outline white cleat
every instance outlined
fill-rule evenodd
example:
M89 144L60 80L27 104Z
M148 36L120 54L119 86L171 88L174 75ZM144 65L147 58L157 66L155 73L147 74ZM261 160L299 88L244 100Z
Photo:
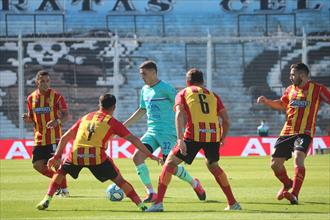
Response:
M242 209L239 203L237 202L232 205L228 205L224 210L226 211L233 210L242 210Z
M163 207L163 203L161 203L155 204L155 203L147 209L146 208L145 212L162 212L164 211Z

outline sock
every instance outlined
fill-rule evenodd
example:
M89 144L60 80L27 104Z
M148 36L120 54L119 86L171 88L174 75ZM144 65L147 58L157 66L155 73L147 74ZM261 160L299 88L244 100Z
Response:
M163 199L165 195L167 188L167 187L171 180L171 178L174 173L176 169L176 167L172 167L167 165L164 165L162 169L162 170L161 174L159 178L158 191L157 199L155 203L156 204L163 202Z
M236 202L226 175L224 171L218 166L216 167L214 167L210 168L210 171L213 175L215 179L221 188L225 195L227 199L228 204L231 205L235 204Z
M305 175L305 167L295 167L295 173L294 177L293 184L292 194L296 196L297 198L298 196L303 183Z
M292 183L292 180L288 177L286 169L285 168L282 170L278 171L274 171L274 175L283 183L285 187L289 188L288 185L289 187Z
M52 180L50 184L49 185L47 195L52 197L56 191L56 190L61 186Z
M55 172L52 170L46 168L43 172L42 175L46 176L50 178L52 178Z
M152 188L150 177L148 168L145 163L143 163L141 164L137 166L136 165L137 174L139 175L140 179L147 189L149 194L154 192L153 187Z
M127 197L131 199L131 201L133 201L138 207L140 203L141 204L142 201L141 200L134 189L132 185L125 180L119 184L118 185L124 192Z
M173 174L178 177L182 180L186 182L191 184L193 187L197 187L193 185L197 185L196 181L194 181L190 174L189 174L183 166L178 166L175 173Z
M62 189L66 189L67 187L67 183L66 176L65 176L62 181L60 185L61 190Z

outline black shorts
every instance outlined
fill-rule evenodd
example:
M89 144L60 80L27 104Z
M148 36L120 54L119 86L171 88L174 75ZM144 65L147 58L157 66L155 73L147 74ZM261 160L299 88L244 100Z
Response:
M91 172L99 181L104 182L108 180L112 180L117 177L120 172L119 171L119 170L114 163L111 158L107 158L104 162L98 165L76 165L71 162L72 161L65 160L63 164L60 166L59 171L60 172L64 174L68 174L74 178L75 179L77 179L81 170L85 167L89 169Z
M205 156L208 161L209 165L210 164L219 160L219 151L220 143L218 142L196 142L188 140L185 140L185 141L187 148L187 155L182 155L178 146L176 145L172 150L175 156L176 156L188 164L192 164L193 161L200 149L203 149Z
M53 156L55 151L57 147L57 145L55 144L48 144L50 145L39 146L35 146L33 147L32 156L32 163L33 163L40 160L44 160L45 165L49 159Z
M272 154L272 157L277 158L286 158L286 160L290 159L292 156L292 152L296 151L294 150L301 151L307 154L312 139L309 135L303 134L299 134L297 135L285 136L281 136L278 138L274 147L274 150Z

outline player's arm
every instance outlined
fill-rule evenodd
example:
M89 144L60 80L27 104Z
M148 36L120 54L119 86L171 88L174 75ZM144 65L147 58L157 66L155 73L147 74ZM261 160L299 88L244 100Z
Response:
M58 104L58 109L59 109L57 117L53 120L48 122L46 126L48 127L46 128L53 128L58 126L64 122L68 121L69 120L69 116L68 109L67 105L63 96L59 95L59 97L56 103L57 106Z
M132 144L142 152L153 160L156 160L159 164L161 160L161 159L154 156L140 140L140 139L135 136L132 134L130 132L123 124L116 120L117 119L112 118L109 122L109 124L111 127L111 131L112 133L117 135L132 143Z
M328 87L322 86L321 88L320 97L321 95L321 100L325 102L330 105L330 91L326 88Z
M137 148L142 152L153 160L158 161L156 162L161 163L162 159L160 158L158 158L151 153L147 148L140 140L140 139L133 135L134 134L130 134L124 137L123 138L130 142Z
M258 96L257 103L262 104L269 107L274 109L279 110L281 111L286 109L285 103L281 100L280 99L276 100L267 99L266 97L262 96L260 96L259 98Z
M219 113L219 118L221 121L222 128L222 132L220 142L223 143L225 138L226 137L230 127L230 119L229 117L226 109L222 109Z
M185 155L187 154L186 149L186 145L183 139L184 138L184 134L185 122L186 113L182 104L177 104L175 107L175 112L176 112L175 116L175 120L177 137L177 141L178 147L179 147L182 154Z
M25 123L32 123L33 121L32 117L33 113L32 112L32 108L31 103L32 101L30 97L28 97L27 103L27 107L28 111L27 113L23 113L22 117Z
M47 163L47 166L50 170L52 167L58 167L58 166L60 163L63 152L65 147L69 141L74 139L76 136L80 123L81 120L78 120L61 138L59 142L53 157L49 159Z
M145 114L146 113L146 109L138 108L123 124L127 127L131 126L132 125L139 121Z

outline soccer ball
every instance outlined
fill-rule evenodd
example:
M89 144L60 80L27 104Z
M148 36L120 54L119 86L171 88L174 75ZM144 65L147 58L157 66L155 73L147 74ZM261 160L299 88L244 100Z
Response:
M112 201L121 201L124 197L125 195L122 189L121 189L115 184L111 184L113 185L109 185L106 190L106 195L107 199L111 200Z

